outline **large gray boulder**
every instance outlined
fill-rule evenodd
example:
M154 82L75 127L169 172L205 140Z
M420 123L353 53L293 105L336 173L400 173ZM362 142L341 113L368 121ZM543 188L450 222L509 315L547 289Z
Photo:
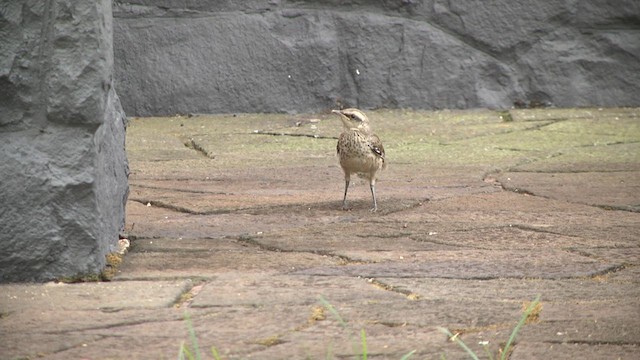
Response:
M31 2L3 0L0 5L0 157L0 281L43 281L56 278L97 274L105 267L105 256L116 248L119 233L124 227L124 207L128 189L128 169L124 148L126 119L114 87L111 1L35 1Z
M287 112L316 111L339 106L437 108L508 108L514 105L597 106L639 106L640 99L640 39L637 35L640 18L640 2L635 0L603 1L498 0L494 1L405 0L241 1L120 0L114 7L116 71L125 110L132 115L161 115L194 112L208 113L231 112Z

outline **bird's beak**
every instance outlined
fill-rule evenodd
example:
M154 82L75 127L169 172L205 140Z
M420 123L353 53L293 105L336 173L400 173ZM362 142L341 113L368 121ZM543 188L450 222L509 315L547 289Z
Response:
M331 112L335 114L341 115L342 114L340 110L332 110Z

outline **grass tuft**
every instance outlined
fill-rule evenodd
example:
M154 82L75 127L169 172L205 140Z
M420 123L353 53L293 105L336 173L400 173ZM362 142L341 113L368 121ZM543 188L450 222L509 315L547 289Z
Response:
M350 331L349 336L354 347L354 353L358 353L353 337L353 331L349 329L348 324L335 308L334 306L321 296L319 300L323 305L336 319L343 328ZM367 360L368 356L368 345L366 337L366 333L364 329L360 329L360 349L358 359ZM413 350L401 357L401 360L408 360L417 350Z
M326 319L325 310L332 314L338 322L344 329L350 331L349 336L353 345L353 350L359 360L368 360L368 343L365 329L361 329L359 333L360 339L358 347L354 337L355 333L349 328L349 324L340 314L332 304L322 297L318 298L322 306L313 306L312 313L309 319L309 323ZM494 357L488 348L487 344L483 344L483 348L488 359L491 360L497 359L502 360L507 360L513 350L516 337L522 326L539 321L540 314L542 310L542 305L540 302L540 294L533 301L523 303L523 314L517 324L512 331L508 340L505 345L498 350L498 357ZM178 360L203 360L198 342L192 323L190 315L185 311L184 318L189 335L190 345L188 345L183 341L180 345L178 356ZM459 337L460 333L453 334L447 328L439 327L438 330L447 335L451 341L456 342L469 356L472 360L479 360L479 356L464 343ZM266 346L273 346L285 342L276 335L258 341L257 343ZM215 360L222 360L215 347L211 347L211 354ZM412 350L401 357L401 360L407 360L416 353L416 350ZM333 359L331 346L325 356L326 360ZM441 354L441 360L446 360L445 354Z
M540 302L540 294L531 302L525 302L523 305L524 312L516 326L514 328L506 344L498 350L500 360L504 360L508 359L510 354L513 350L513 345L515 342L515 338L523 325L535 322L539 320L540 313L542 310L542 305ZM464 349L471 358L475 360L479 360L478 356L458 337L459 333L453 334L446 328L439 327L438 330L442 332L448 336L450 340L456 342L460 347ZM488 349L487 345L484 345L484 349L489 359L490 360L494 360L493 356ZM444 359L444 354L442 358Z

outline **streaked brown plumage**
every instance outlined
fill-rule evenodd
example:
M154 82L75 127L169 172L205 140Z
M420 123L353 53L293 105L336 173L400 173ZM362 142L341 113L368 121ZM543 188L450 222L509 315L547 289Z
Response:
M346 200L351 174L357 174L361 175L369 180L373 201L373 207L370 211L377 211L377 203L375 190L376 176L378 171L386 168L386 164L384 148L378 136L372 132L367 116L361 111L357 109L352 108L341 110L334 110L331 112L338 115L342 121L343 125L343 131L340 135L337 145L337 152L340 160L340 164L345 174L345 188L343 202L343 209L347 209Z

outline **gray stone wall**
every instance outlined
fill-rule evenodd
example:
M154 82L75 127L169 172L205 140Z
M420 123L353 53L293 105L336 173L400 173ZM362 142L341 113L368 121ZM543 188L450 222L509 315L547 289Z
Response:
M2 0L0 6L0 157L0 281L43 281L56 278L99 273L105 267L105 255L115 249L120 231L124 225L124 207L128 189L128 169L124 147L126 119L114 86L111 0L91 1L20 1Z
M549 1L545 0L350 0L292 1L120 0L114 6L116 71L124 108L130 115L158 115L194 112L207 113L244 112L291 112L316 111L341 106L374 107L449 108L508 108L514 105L593 106L640 106L640 2L636 0Z

